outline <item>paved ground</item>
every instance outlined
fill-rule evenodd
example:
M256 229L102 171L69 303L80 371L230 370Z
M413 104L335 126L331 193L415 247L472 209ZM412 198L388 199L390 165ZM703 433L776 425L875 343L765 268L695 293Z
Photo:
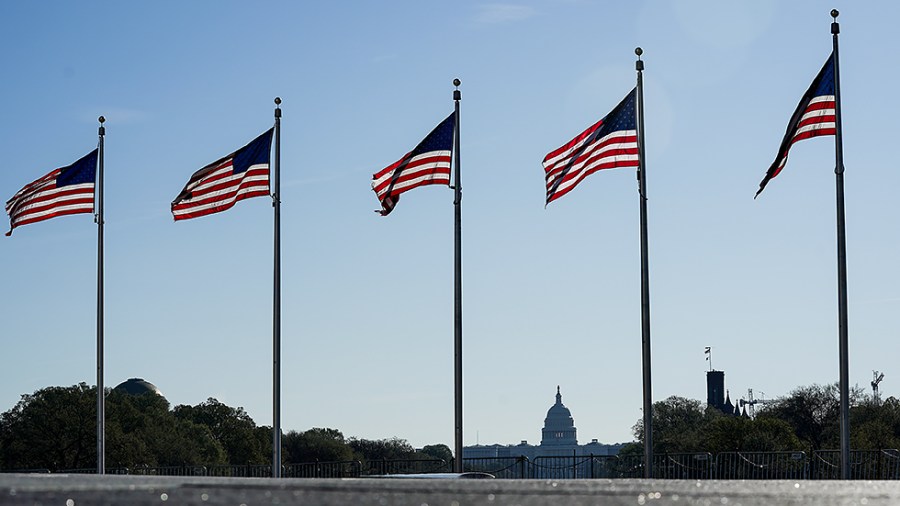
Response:
M900 505L900 482L780 481L550 480L359 479L295 479L102 476L0 474L0 504L76 506L97 505L244 505L248 506L298 504L306 505L443 506L488 505L492 506L583 505L655 505L749 506L778 504L797 505Z

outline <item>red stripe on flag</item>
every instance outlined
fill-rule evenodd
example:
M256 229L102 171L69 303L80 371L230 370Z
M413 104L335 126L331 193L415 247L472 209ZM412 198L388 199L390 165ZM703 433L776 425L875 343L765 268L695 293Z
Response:
M178 214L174 216L175 221L199 217L223 211L231 208L238 202L251 197L270 196L269 191L267 187L264 191L261 189L243 193L235 197L233 201L225 204L204 209L199 209L190 213Z
M55 212L41 216L32 218L18 219L13 222L14 226L18 227L19 226L42 221L52 218L60 216L76 214L92 213L94 208L86 209L77 209L59 210ZM93 203L92 199L90 203ZM8 232L6 235L10 235Z

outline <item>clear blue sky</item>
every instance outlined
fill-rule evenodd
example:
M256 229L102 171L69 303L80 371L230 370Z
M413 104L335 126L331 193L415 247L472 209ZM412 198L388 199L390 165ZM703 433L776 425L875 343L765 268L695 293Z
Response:
M559 384L582 441L631 441L631 426L642 416L638 204L634 170L602 171L545 210L542 157L606 114L635 85L634 46L644 48L654 400L676 395L705 400L704 346L713 346L713 366L723 370L733 399L751 389L773 399L800 385L838 381L833 137L795 144L786 168L755 202L753 196L776 151L798 100L831 52L829 9L840 8L849 286L850 381L867 389L874 368L885 372L884 395L897 393L900 315L899 175L895 158L898 2L608 2L535 0L523 2L173 2L0 2L0 105L3 154L0 189L4 201L37 176L72 162L95 147L98 115L106 115L106 385L140 376L158 385L172 404L196 404L210 397L245 408L258 424L271 424L272 205L266 198L246 200L225 213L174 224L168 205L195 170L245 144L273 124L273 97L283 97L283 429L332 427L362 438L404 437L414 444L453 443L452 190L432 186L407 193L391 216L382 219L370 183L371 174L400 158L452 110L452 78L462 79L465 444L535 442ZM0 238L2 350L0 411L43 386L95 383L96 226L86 214L20 227L11 238Z

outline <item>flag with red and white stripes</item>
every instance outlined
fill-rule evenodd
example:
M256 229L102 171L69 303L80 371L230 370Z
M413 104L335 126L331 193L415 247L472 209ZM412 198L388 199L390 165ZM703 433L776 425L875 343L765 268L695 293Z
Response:
M411 151L396 162L373 175L372 187L383 209L377 211L383 216L388 215L398 203L400 194L420 186L438 184L450 185L450 178L453 140L455 125L455 112L446 118Z
M236 202L249 198L270 195L269 185L270 157L273 129L268 130L244 147L202 168L193 174L181 192L171 204L171 210L176 221L193 218L224 211L233 207Z
M571 191L587 176L599 170L622 167L637 167L639 163L635 107L636 87L605 117L590 127L566 144L546 155L543 161L546 183L546 205Z
M10 219L10 230L5 235L10 236L13 229L19 226L65 215L84 213L92 213L94 209L94 192L99 149L95 149L71 165L53 170L48 174L27 185L14 195L6 204L6 212Z
M760 194L771 179L777 176L785 166L790 148L795 142L813 137L836 134L835 105L834 58L831 54L828 59L802 98L790 120L786 133L779 148L777 157L768 170L754 198Z

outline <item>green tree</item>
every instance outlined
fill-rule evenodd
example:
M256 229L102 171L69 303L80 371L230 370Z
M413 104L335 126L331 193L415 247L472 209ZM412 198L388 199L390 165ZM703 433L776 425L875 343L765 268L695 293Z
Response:
M712 420L707 429L704 444L705 451L712 453L735 451L739 452L762 451L789 451L801 448L801 443L794 433L792 427L782 420L771 418L762 418L752 419L741 417L717 416Z
M890 397L879 405L870 399L852 408L850 413L851 445L852 449L865 449L872 450L877 449L900 448L900 403L895 397Z
M284 435L282 441L287 462L294 463L323 462L334 462L355 460L354 450L349 446L342 433L336 429L324 428L313 428L303 432L291 431Z
M674 453L707 451L705 447L705 436L711 422L714 418L722 415L716 411L704 409L699 401L677 396L671 396L663 401L659 401L653 404L652 419L653 427L653 453ZM633 427L635 437L642 445L644 440L643 419L639 419Z
M174 415L177 419L189 421L196 425L206 426L212 435L213 439L219 443L225 451L227 456L227 462L231 464L268 464L271 458L264 451L266 444L252 419L242 407L231 407L212 398L195 406L183 405L175 406Z
M454 458L451 450L446 444L436 444L434 445L427 445L422 448L420 452L425 456L428 457L442 460L449 463Z
M226 463L226 453L209 428L203 425L175 417L169 409L169 404L163 397L150 393L137 396L114 390L107 395L107 463L109 467L173 466L178 465L212 465Z
M415 458L415 450L406 440L394 437L389 439L373 440L350 438L348 442L349 446L364 460L398 460Z
M69 387L48 387L26 395L10 410L0 415L0 466L4 469L24 469L43 468L53 470L96 467L96 389L82 383Z
M49 387L24 396L17 405L0 416L0 467L7 469L45 468L54 471L96 467L96 388L81 383L70 387ZM216 464L224 461L224 452L207 427L185 420L176 419L170 411L164 398L154 394L134 396L112 390L107 394L105 427L107 467L111 469L125 467Z
M791 426L805 450L835 449L840 447L840 398L838 384L814 385L796 388L787 396L778 399L758 412L757 419L772 418L782 420ZM850 389L849 403L851 408L851 418L865 399L864 393L858 386Z
M817 450L825 448L832 448L839 437L839 427L840 411L838 390L835 385L822 386L818 384L794 389L788 396L777 399L774 403L768 405L758 412L757 417L761 419L770 418L782 420L791 426L804 447L808 450Z

